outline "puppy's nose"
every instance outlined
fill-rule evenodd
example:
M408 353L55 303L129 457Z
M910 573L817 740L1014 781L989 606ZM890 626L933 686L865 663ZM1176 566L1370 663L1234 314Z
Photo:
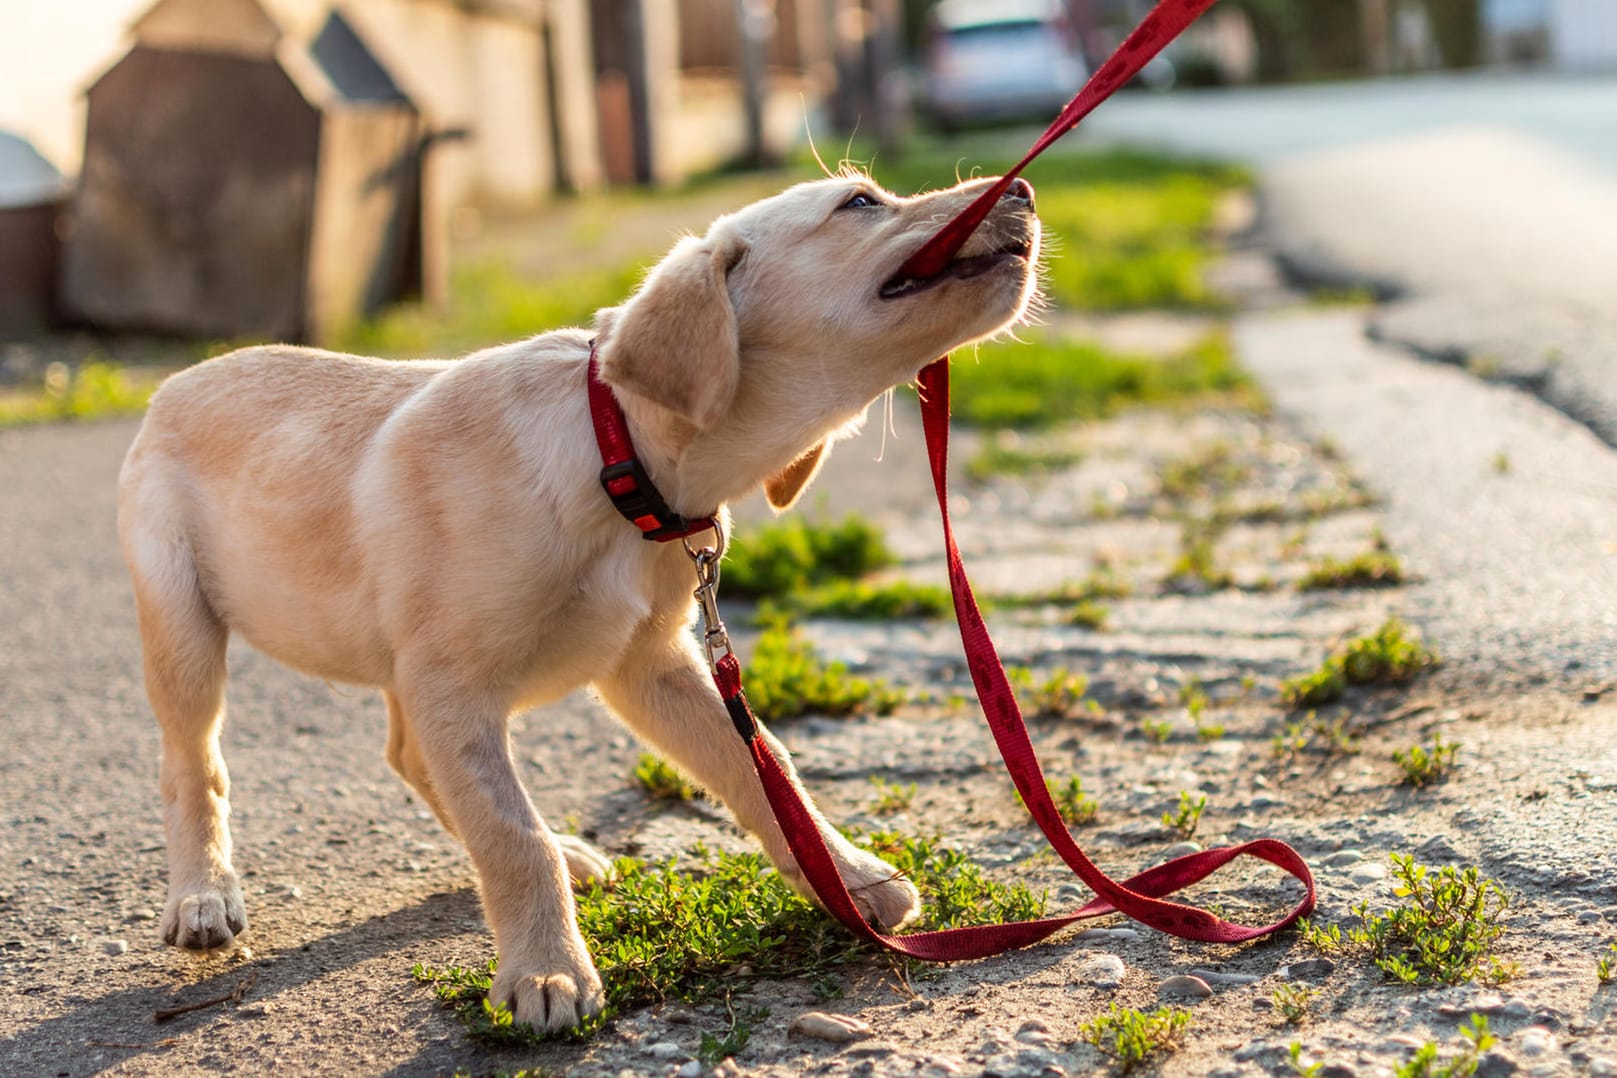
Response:
M1012 199L1025 202L1029 210L1033 210L1035 201L1034 190L1031 185L1023 179L1017 177L1002 196L1003 199Z

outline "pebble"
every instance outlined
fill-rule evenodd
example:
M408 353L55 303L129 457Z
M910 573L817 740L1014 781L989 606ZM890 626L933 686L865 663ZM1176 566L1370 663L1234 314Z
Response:
M1163 859L1168 860L1203 851L1202 845L1196 842L1187 840L1171 845L1163 851Z
M1261 794L1253 797L1249 803L1249 808L1260 809L1285 806L1286 802L1284 798L1269 794Z
M1176 975L1165 979L1159 987L1159 996L1163 998L1176 997L1202 999L1212 995L1213 991L1208 983L1200 977L1188 975Z
M1115 941L1122 942L1131 941L1138 938L1139 934L1137 930L1126 928L1093 928L1082 931L1074 937L1075 941L1084 942L1096 942Z
M1381 1051L1399 1053L1409 1050L1418 1050L1426 1043L1423 1039L1410 1034L1396 1033L1386 1036L1378 1047Z
M965 1068L965 1061L957 1057L947 1056L930 1056L918 1061L917 1067L922 1071L937 1071L947 1075L960 1074Z
M676 1078L700 1078L703 1072L703 1066L698 1060L689 1060L676 1071Z
M1281 976L1287 979L1324 979L1335 971L1335 963L1327 958L1316 958L1296 962L1284 967L1280 971Z
M1520 1033L1517 1042L1517 1049L1524 1057L1535 1058L1553 1052L1556 1046L1556 1038L1546 1029L1537 1026L1527 1028Z
M1617 1059L1609 1057L1598 1056L1590 1057L1587 1063L1588 1073L1595 1078L1610 1078L1617 1075Z
M1076 979L1080 982L1100 989L1115 989L1122 984L1125 971L1124 963L1119 957L1108 954L1097 954L1089 957L1077 968Z
M1579 914L1577 920L1581 923L1585 924L1596 923L1602 920L1602 915L1599 911L1593 910L1586 910Z
M657 1059L671 1061L677 1058L684 1058L687 1054L677 1043L669 1041L655 1042L645 1049L646 1053Z
M110 956L119 956L128 952L128 943L122 939L107 939L102 942L102 947L105 953Z
M1327 868L1345 868L1359 863L1365 860L1365 855L1361 850L1351 848L1338 851L1325 859L1323 863Z
M1227 973L1201 968L1194 968L1190 973L1211 985L1246 986L1256 982L1262 978L1256 974Z
M1016 1040L1024 1043L1041 1046L1051 1043L1054 1039L1051 1035L1047 1025L1042 1021L1036 1018L1025 1021L1018 1029L1015 1035Z
M134 922L143 922L156 920L158 916L158 912L154 909L150 908L141 908L132 912L128 919Z
M1520 1020L1530 1018L1533 1012L1530 1005L1520 997L1514 997L1499 1007L1498 1012L1501 1017Z
M869 1024L852 1016L813 1011L798 1014L789 1024L788 1035L795 1034L838 1044L851 1043L871 1036L873 1031Z
M896 1045L886 1041L873 1040L858 1045L848 1050L847 1055L851 1057L879 1058L894 1054L898 1050Z
M1358 885L1366 885L1384 880L1388 874L1387 868L1383 865L1373 862L1366 862L1354 868L1350 875L1351 882Z

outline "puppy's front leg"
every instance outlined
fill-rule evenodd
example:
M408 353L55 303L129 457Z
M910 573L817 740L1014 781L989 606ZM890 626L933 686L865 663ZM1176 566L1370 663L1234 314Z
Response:
M477 869L486 915L496 940L499 967L490 993L493 1002L509 1004L515 1019L542 1031L562 1031L599 1012L603 1004L602 984L578 928L565 857L518 780L508 750L505 703L477 690L419 677L399 689L400 711L454 833L462 840Z
M756 835L779 872L800 892L813 897L778 825L755 770L748 749L735 730L695 642L681 629L670 639L649 639L650 633L641 634L617 670L595 683L605 702L639 734L729 807L742 827ZM785 748L764 730L763 735L791 781L803 797L857 904L873 924L892 930L916 917L921 906L915 886L880 858L853 845L827 821L804 792Z

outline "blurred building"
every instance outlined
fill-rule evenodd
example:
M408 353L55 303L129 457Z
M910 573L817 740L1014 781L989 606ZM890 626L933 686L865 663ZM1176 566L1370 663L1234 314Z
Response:
M0 333L35 333L47 327L53 318L59 242L56 229L59 214L69 191L62 174L23 137L0 130Z

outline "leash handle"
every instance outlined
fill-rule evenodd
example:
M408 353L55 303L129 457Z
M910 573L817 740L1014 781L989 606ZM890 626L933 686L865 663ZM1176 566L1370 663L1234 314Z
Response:
M1096 71L1033 145L1029 152L994 184L942 228L905 262L898 272L902 276L930 278L942 272L1007 189L1029 163L1143 69L1145 65L1217 0L1159 0L1153 10Z

